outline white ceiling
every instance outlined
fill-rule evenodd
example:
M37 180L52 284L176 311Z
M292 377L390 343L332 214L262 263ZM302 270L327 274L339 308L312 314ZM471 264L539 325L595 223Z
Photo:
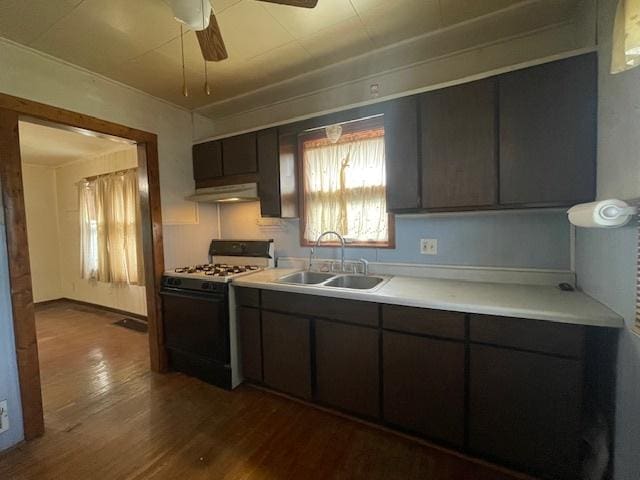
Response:
M230 56L228 60L208 64L212 96L203 94L204 67L195 34L188 31L184 38L187 73L190 97L182 98L179 27L167 5L160 0L0 0L0 35L96 72L188 108L195 108L246 93L407 39L502 10L545 0L319 0L316 9L297 8L249 0L211 0ZM554 0L549 3L577 4L577 0Z
M111 139L85 135L72 131L37 124L24 121L19 121L19 128L21 158L23 163L53 167L88 158L133 147Z

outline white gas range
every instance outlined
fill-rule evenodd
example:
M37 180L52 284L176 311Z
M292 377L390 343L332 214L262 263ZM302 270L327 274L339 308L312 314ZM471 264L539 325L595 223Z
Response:
M163 316L164 338L170 365L173 369L194 376L221 387L231 389L239 383L239 374L234 304L229 285L235 278L274 266L274 254L273 241L237 240L212 240L209 250L209 263L178 268L164 272L161 289Z

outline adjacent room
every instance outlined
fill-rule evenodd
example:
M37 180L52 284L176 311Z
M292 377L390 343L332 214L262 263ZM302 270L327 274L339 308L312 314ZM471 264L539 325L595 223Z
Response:
M134 363L143 373L149 369L146 315L146 298L141 241L137 146L123 139L97 135L88 131L73 131L54 124L45 125L25 120L19 122L20 143L29 259L37 333L41 346L40 369L45 420L49 425L64 421L64 410L111 386L119 369L112 364L119 359L130 367Z
M0 0L0 479L221 479L640 480L640 257L640 0L65 0L56 2Z

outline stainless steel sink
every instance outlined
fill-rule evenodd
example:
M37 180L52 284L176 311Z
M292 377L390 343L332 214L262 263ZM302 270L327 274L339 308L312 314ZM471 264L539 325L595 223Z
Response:
M350 275L341 275L325 283L324 286L330 287L354 289L367 290L371 289L383 282L386 279L372 276Z
M335 276L335 274L315 272L306 271L303 271L295 273L279 278L278 283L296 284L303 285L316 285L321 283Z

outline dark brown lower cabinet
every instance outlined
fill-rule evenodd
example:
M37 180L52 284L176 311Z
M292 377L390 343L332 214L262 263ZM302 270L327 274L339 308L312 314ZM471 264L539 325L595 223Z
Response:
M594 338L600 344L607 344L605 337L594 337L589 327L542 321L414 308L265 290L239 289L237 293L239 334L245 377L288 394L325 405L413 433L473 455L548 479L575 480L580 477L581 425L587 410L583 405L600 391L592 370L584 365L594 356ZM598 367L608 379L614 366L613 359L599 357ZM610 396L600 395L603 411L613 408Z
M316 365L317 399L321 402L354 413L370 417L379 417L379 333L377 329L317 320L315 324Z
M263 311L262 316L263 360L264 383L280 391L305 399L311 399L310 320L296 316Z
M242 375L246 379L262 382L262 357L261 336L260 311L254 308L238 307L238 332L240 348L240 357L242 364Z
M464 343L409 335L383 331L383 384L384 420L408 430L420 433L428 437L441 440L453 445L464 446L464 406L465 348Z
M580 428L583 368L580 360L562 358L483 345L470 345L470 356L469 448L473 452L538 474L546 478L579 479L580 466L579 462Z

